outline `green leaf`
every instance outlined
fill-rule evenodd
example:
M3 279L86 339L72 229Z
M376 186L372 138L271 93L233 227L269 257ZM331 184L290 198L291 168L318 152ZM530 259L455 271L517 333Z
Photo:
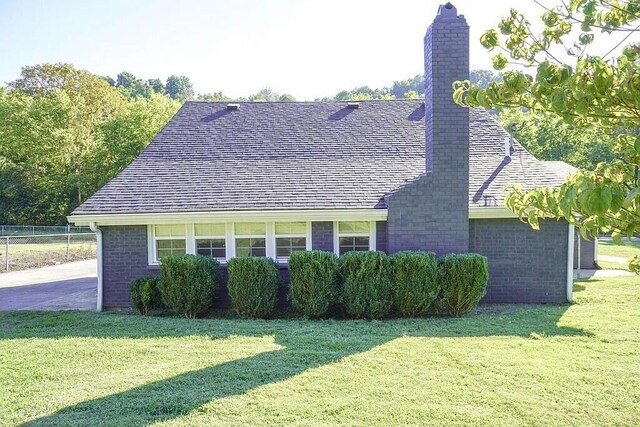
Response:
M485 49L491 50L496 47L497 47L499 43L498 38L498 34L496 30L490 29L483 34L480 38L480 42Z
M611 205L612 197L611 191L606 187L597 187L589 193L587 205L589 210L595 215L599 215L603 214L608 211Z
M640 154L640 135L638 135L635 140L634 144L634 148L637 154Z
M593 42L594 38L594 34L590 33L582 33L579 37L579 43L582 45L587 45Z
M611 234L612 239L615 244L617 245L621 245L622 243L622 238L621 233L617 231L613 231Z
M492 61L493 65L493 69L500 70L504 69L507 65L508 61L505 55L501 53L498 54L493 56Z

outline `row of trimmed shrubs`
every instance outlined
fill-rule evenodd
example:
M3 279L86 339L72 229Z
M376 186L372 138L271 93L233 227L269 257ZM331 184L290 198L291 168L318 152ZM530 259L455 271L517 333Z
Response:
M381 318L393 315L412 317L439 314L461 316L470 312L485 294L488 277L488 266L486 257L476 254L450 254L437 259L432 252L400 252L390 256L380 252L350 252L340 257L330 252L316 251L301 251L291 254L288 266L290 274L289 298L295 311L304 317L319 318L334 315L344 315L354 318ZM160 278L137 279L131 283L132 300L139 312L146 315L152 310L166 306L179 316L196 317L212 308L215 292L220 278L219 263L211 258L191 255L163 257ZM276 314L279 279L277 263L268 258L244 257L229 260L227 286L234 310L241 316L255 318L271 317Z

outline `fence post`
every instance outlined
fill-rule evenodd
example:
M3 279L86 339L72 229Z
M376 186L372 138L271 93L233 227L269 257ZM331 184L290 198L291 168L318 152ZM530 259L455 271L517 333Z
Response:
M69 232L67 235L67 240L66 257L66 261L69 262L70 256L70 245L71 235Z
M9 272L9 236L6 236L5 239L5 272Z

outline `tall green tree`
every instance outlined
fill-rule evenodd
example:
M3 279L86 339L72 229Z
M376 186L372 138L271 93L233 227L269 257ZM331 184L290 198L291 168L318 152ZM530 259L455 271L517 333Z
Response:
M143 98L137 98L128 103L125 108L109 120L100 125L103 141L96 150L92 159L94 173L89 182L95 192L133 161L176 112L180 108L180 103L165 96L157 94L152 94L149 99Z
M189 78L184 76L171 75L173 76L168 77L166 82L165 89L167 94L170 98L184 102L185 101L194 98L194 92L192 84Z
M0 223L37 224L64 224L66 215L124 167L152 138L178 108L179 103L161 95L152 95L149 99L135 98L129 101L117 88L111 86L105 79L75 68L68 64L44 64L24 68L21 77L0 90Z
M505 70L502 82L494 82L484 89L468 81L455 83L454 100L462 105L489 108L525 108L530 111L552 114L579 129L590 130L600 127L616 137L611 147L615 154L615 160L601 162L594 169L572 175L559 189L540 189L528 192L516 186L506 201L507 206L520 216L526 217L533 227L537 227L540 218L563 218L578 226L584 235L596 235L600 230L611 231L616 242L623 236L640 236L640 189L638 185L640 162L640 47L638 40L640 25L640 0L570 0L551 7L538 3L543 9L538 25L542 30L537 32L532 22L516 10L500 21L497 28L485 32L480 40L484 47L498 53L493 56L494 69ZM634 271L640 271L640 258L630 264ZM593 44L597 36L601 43Z
M601 162L611 162L616 158L612 148L616 138L601 126L592 126L588 128L575 127L556 115L547 114L539 112L524 111L520 109L506 109L501 112L498 117L500 123L504 128L509 129L512 134L528 151L541 160L561 160L581 169L592 170Z

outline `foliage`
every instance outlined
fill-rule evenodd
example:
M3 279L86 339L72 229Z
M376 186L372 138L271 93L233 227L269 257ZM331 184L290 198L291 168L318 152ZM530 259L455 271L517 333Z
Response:
M279 94L275 92L269 87L266 87L256 94L249 96L247 100L250 102L267 102L282 101L295 101L294 96L287 94Z
M368 86L357 87L351 90L342 90L333 97L326 97L321 100L326 101L347 101L387 99L422 99L425 89L425 80L424 75L419 74L412 78L396 81L389 87L377 88L373 89ZM500 81L502 77L501 73L495 73L489 70L471 70L470 75L470 81L484 87L495 81Z
M615 159L612 148L615 138L601 126L594 125L587 128L581 128L567 123L559 117L547 113L532 111L523 111L519 109L508 109L501 112L499 116L499 122L505 128L509 129L513 136L532 154L537 158L543 160L561 160L581 169L594 169L599 162L610 162Z
M233 307L239 315L251 318L262 318L272 316L276 310L277 294L279 280L277 264L272 259L264 257L236 257L228 261L228 289L232 302Z
M148 315L151 310L161 307L163 304L159 289L159 279L154 277L147 277L135 279L130 283L130 290L132 302L137 311L144 316Z
M98 146L94 154L95 173L92 178L92 187L97 190L131 163L176 112L180 106L179 102L158 94L154 94L147 98L139 98L131 100L123 110L108 121L103 123L100 129L103 143Z
M163 257L161 261L159 289L164 302L176 315L190 318L194 318L202 314L213 305L214 294L219 282L219 263L210 257L191 255L174 255Z
M368 318L372 319L381 318L388 314L393 306L392 289L391 264L387 255L382 252L365 251L361 252L354 251L347 253L340 257L340 272L342 280L341 299L348 314L355 318Z
M180 104L160 95L153 94L147 99L127 99L117 88L111 87L105 79L74 68L68 64L45 64L24 68L21 77L8 85L8 90L0 89L0 179L0 223L31 224L64 224L69 213L102 185L123 169L149 142L177 109ZM126 77L119 76L123 83Z
M441 304L450 315L458 317L469 313L486 293L486 288L489 276L487 258L479 254L470 253L466 254L448 254L438 260L438 280L441 291Z
M168 77L166 82L165 89L166 93L170 98L184 102L185 101L193 98L194 92L192 84L189 78L185 76L179 76L173 75Z
M391 256L391 261L393 268L393 300L394 306L403 316L412 317L426 315L432 311L438 298L440 289L437 277L437 261L434 252L418 252L402 251Z
M9 90L0 96L0 173L5 184L0 189L0 197L8 208L0 213L0 221L7 223L64 223L64 216L96 189L87 181L87 175L92 174L91 159L101 141L98 129L103 122L123 109L127 100L102 79L84 71L76 70L68 64L46 64L23 69L21 78L9 84Z
M503 82L496 82L483 89L468 81L455 82L454 100L461 105L494 108L514 107L555 115L580 131L612 134L610 146L615 158L605 160L591 169L571 176L561 188L525 191L516 185L506 201L507 206L517 214L525 217L535 229L541 217L564 218L579 227L584 236L597 235L600 230L610 231L617 242L622 235L631 236L640 235L640 190L638 186L638 172L640 164L640 48L637 37L640 27L640 0L617 1L593 0L573 0L554 7L547 7L539 3L544 9L539 25L544 29L540 32L534 32L532 23L516 10L481 37L481 43L489 50L501 50L494 57L494 68L501 70L511 66L503 75ZM611 41L601 52L593 51L603 46L606 41ZM595 44L596 32L600 33Z
M291 254L288 264L290 276L290 298L294 308L307 317L315 318L325 316L335 297L335 286L338 270L338 259L334 253L321 251L296 251Z

